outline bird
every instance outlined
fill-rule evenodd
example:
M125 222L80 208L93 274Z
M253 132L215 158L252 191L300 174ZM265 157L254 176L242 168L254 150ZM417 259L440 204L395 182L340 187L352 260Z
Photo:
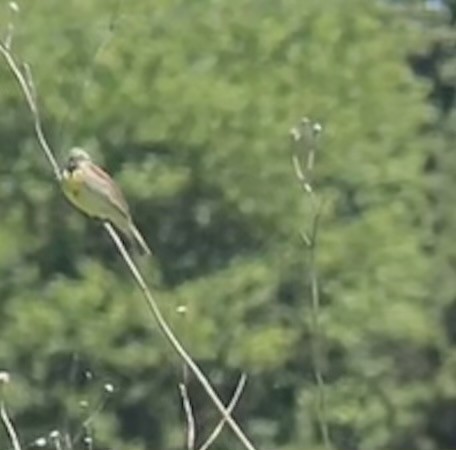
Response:
M122 192L109 174L93 162L89 154L83 149L79 147L74 147L69 152L68 158L62 172L61 182L63 191L70 203L90 217L109 222L130 239L138 244L143 253L150 255L151 251L149 247L134 223L128 205Z

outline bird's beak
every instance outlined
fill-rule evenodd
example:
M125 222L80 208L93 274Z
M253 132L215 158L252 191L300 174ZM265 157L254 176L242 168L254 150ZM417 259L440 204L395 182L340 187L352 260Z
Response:
M77 167L77 163L74 159L70 159L67 164L66 166L66 170L70 173L72 173Z

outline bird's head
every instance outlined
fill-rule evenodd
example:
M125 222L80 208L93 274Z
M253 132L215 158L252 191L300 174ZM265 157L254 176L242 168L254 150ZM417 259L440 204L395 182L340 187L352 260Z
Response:
M66 166L66 169L70 172L71 172L76 169L79 165L81 163L85 161L91 161L91 159L89 155L86 151L81 148L77 147L75 147L70 150Z

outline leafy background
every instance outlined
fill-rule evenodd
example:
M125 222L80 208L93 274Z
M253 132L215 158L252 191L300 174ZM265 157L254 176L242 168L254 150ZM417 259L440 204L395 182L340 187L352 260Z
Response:
M322 362L327 406L325 415L334 449L456 449L456 370L455 193L454 122L456 2L329 0L244 0L193 2L182 0L23 1L16 15L6 3L1 4L0 28L5 35L9 21L15 21L14 51L31 64L39 94L45 129L62 162L70 146L83 144L100 164L109 169L124 190L136 220L156 255L145 272L169 321L225 399L229 399L241 371L249 373L249 383L235 415L259 448L294 450L323 448L316 415L317 395L311 349L315 331L312 327L308 253L298 234L312 223L311 208L296 183L291 164L288 131L303 114L321 122L324 128L315 177L317 192L325 199L316 262L320 273ZM13 375L6 399L24 444L55 430L77 434L86 415L95 410L108 382L115 388L91 426L96 449L183 449L184 419L177 389L182 365L159 333L127 271L101 228L71 208L56 187L34 137L30 114L6 64L0 64L0 136L2 159L0 170L0 366ZM219 416L194 380L189 381L200 441L212 429ZM213 449L241 448L228 431L224 433ZM10 448L6 436L0 434L1 448ZM187 307L185 318L177 313L179 304Z

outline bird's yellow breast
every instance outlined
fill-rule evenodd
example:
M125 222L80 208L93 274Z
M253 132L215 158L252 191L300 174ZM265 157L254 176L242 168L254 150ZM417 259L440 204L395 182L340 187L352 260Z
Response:
M82 197L84 196L83 191L83 175L81 169L76 169L72 171L64 170L62 178L62 188L65 195L71 203L73 203L75 206L84 211L86 210L85 205L84 199Z

